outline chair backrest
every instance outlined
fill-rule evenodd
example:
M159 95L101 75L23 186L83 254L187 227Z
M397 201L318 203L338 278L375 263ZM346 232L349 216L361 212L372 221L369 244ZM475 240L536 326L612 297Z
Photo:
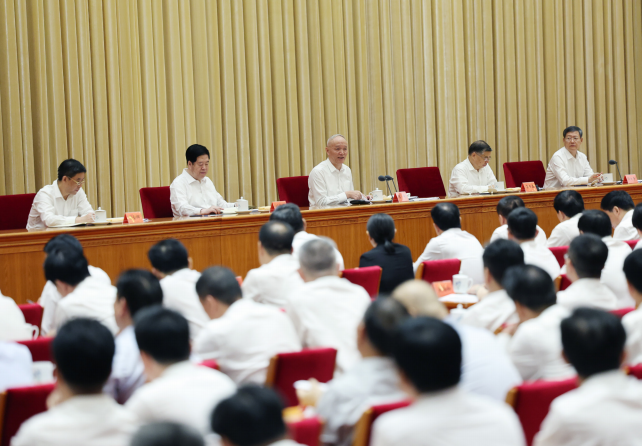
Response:
M372 407L366 410L357 423L355 427L355 434L352 446L368 446L370 443L372 427L375 420L381 415L387 412L397 409L409 406L411 403L410 399L402 401L391 403L372 406Z
M0 208L4 211L0 213L0 230L26 229L30 212L36 193L30 193L28 194L21 194L0 196Z
M371 298L376 298L379 292L382 270L381 266L373 266L367 267L342 270L340 273L340 277L344 278L354 284L362 286L367 291Z
M51 344L54 338L52 337L41 337L36 339L31 340L15 341L18 343L27 346L31 353L33 362L40 361L52 361Z
M213 359L207 359L209 360L205 360L199 363L199 365L215 370L221 370L217 361Z
M22 423L31 417L47 410L46 405L46 399L53 390L56 384L44 384L31 386L11 388L0 394L0 421L2 428L0 439L0 446L9 446L11 438L16 434Z
M636 377L638 379L642 380L642 364L638 364L636 365L632 365L626 368L626 372L628 375Z
M546 174L546 171L542 162L538 160L536 161L508 162L503 164L504 174L506 183L506 187L521 187L522 183L527 182L534 182L538 187L543 187Z
M26 323L36 326L40 329L44 310L42 306L36 303L34 304L24 304L18 305L24 316Z
M565 262L564 256L567 252L568 250L568 246L563 246L559 247L549 247L549 249L554 255L559 264L560 268L564 266Z
M417 269L416 277L417 279L426 281L430 283L449 280L452 280L452 276L459 273L461 266L461 259L444 259L442 260L431 260L422 262Z
M636 246L640 240L638 239L634 240L628 240L624 241L632 248L630 249L635 249Z
M577 388L577 379L573 378L561 381L537 381L524 383L512 389L507 396L507 403L513 407L521 423L525 436L527 444L530 446L536 433L540 430L541 424L545 418L549 410L552 401L559 396L573 389Z
M288 203L292 203L296 204L300 207L308 207L309 203L308 194L309 196L308 176L299 176L295 177L288 177L280 178L276 180L279 199L281 201L285 201Z
M298 399L293 385L296 381L314 378L320 382L327 382L333 378L336 360L337 350L332 348L316 348L312 349L306 349L299 352L284 353L278 354L271 358L266 379L266 386L272 387L281 394L287 407L298 405Z
M312 417L310 418L305 418L299 421L287 423L290 438L297 443L307 446L318 446L320 443L320 437L323 426L322 420L318 417Z
M417 168L398 169L396 173L398 182L399 190L407 192L414 196L422 198L433 197L446 197L446 192L442 178L438 167L421 167Z
M173 217L173 212L171 207L170 194L170 186L163 186L161 187L151 187L141 188L139 192L141 200L144 217L148 219L157 218L166 218Z
M561 277L561 281L560 284L558 292L559 291L563 291L567 289L572 283L566 274L563 274L558 277Z
M626 308L622 308L614 310L608 311L611 313L615 315L619 318L623 318L626 314L635 310L635 307L628 307Z

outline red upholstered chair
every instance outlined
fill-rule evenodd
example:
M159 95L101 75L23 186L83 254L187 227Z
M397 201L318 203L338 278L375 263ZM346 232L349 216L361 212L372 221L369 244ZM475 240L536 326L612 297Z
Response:
M323 423L320 418L316 417L306 418L296 422L291 422L287 423L290 438L297 443L308 446L318 446L320 443L319 439L323 428Z
M637 240L628 240L624 242L628 243L631 248L631 249L635 249L636 246L640 240L639 239Z
M36 303L37 304L26 304L18 305L24 316L26 322L32 325L37 326L40 330L44 308L42 306Z
M199 365L210 368L214 370L220 370L220 368L216 360L212 359L207 359L209 360L205 360L199 363Z
M354 284L362 286L367 291L371 298L375 299L379 292L381 278L382 272L382 268L378 266L372 266L370 267L357 268L351 269L347 269L340 272L340 277L344 278Z
M163 186L161 187L150 187L142 188L139 190L143 211L144 217L148 219L157 218L166 218L173 217L170 198L170 186Z
M508 162L503 164L504 173L505 177L506 187L510 188L515 187L521 187L522 183L527 182L534 182L538 187L543 187L546 174L546 171L542 162L538 160L539 161Z
M564 256L567 252L568 250L568 246L562 246L560 247L549 247L549 250L553 253L557 260L560 267L562 267L565 265L565 261Z
M364 412L355 427L355 434L352 446L368 446L370 442L372 427L375 420L381 415L387 412L397 409L409 406L412 402L408 400L398 402L373 406Z
M27 346L31 353L33 362L40 361L52 361L51 344L54 338L52 337L41 337L33 340L15 341L18 343Z
M638 379L642 380L642 364L638 364L636 365L628 366L626 369L626 373L629 375L634 376Z
M274 388L283 396L286 407L294 406L298 405L298 399L293 385L296 381L314 378L321 382L327 382L333 378L337 353L336 349L330 348L316 348L314 349L306 349L299 352L284 353L278 354L271 358L266 379L266 386Z
M422 167L420 168L398 169L396 173L398 181L399 190L407 192L414 196L422 198L433 197L446 197L446 192L442 178L438 167Z
M26 229L30 210L36 193L30 193L28 194L21 194L0 196L0 207L4 211L0 213L0 230Z
M622 308L614 310L611 310L610 313L615 315L620 319L630 312L634 311L636 309L633 307L629 307L627 308Z
M416 278L420 280L424 280L430 283L449 280L452 280L452 276L459 273L461 265L461 260L457 259L445 259L441 260L431 260L422 262L419 266L416 273Z
M299 176L295 177L287 177L276 179L278 194L280 201L285 201L288 203L293 203L301 207L308 207L309 203L308 194L309 196L308 176Z
M0 446L9 446L11 438L15 435L23 422L35 415L47 410L46 405L46 399L53 390L56 384L45 384L32 386L11 388L0 394L0 427L1 431L0 438Z
M567 289L572 283L565 273L559 276L560 278L561 276L561 283L560 281L559 291L563 291Z

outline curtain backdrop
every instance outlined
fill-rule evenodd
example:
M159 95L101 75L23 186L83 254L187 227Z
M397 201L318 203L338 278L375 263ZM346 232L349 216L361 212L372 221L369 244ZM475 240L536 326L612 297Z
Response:
M640 174L642 130L642 3L638 0L75 0L0 0L0 173L0 194L32 192L53 181L58 163L70 156L82 161L88 169L86 190L91 203L116 215L140 209L139 187L169 185L185 166L184 149L195 142L211 149L210 178L229 202L244 196L251 204L263 205L277 199L275 179L284 176L305 175L325 157L325 141L330 134L343 133L349 141L349 159L356 186L366 193L379 185L377 175L407 167L438 166L446 183L455 164L465 158L469 143L484 138L494 150L491 166L501 180L505 161L540 159L545 163L562 144L562 128L577 124L585 130L584 148L594 169L609 172L608 159L618 159L622 172Z

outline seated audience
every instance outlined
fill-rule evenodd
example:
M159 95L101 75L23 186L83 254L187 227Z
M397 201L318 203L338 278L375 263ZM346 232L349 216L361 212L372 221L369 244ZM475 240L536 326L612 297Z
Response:
M524 255L524 263L528 265L534 265L544 269L550 276L553 281L559 276L561 272L559 264L554 254L546 247L538 244L535 240L537 233L537 215L531 210L527 208L517 208L509 214L508 221L508 229L509 239L513 240L519 243Z
M617 299L614 293L605 285L600 282L602 272L608 256L608 249L606 245L598 236L591 234L586 234L578 237L572 241L565 257L566 275L572 283L566 290L557 292L557 303L571 310L579 306L591 307L609 311L617 308Z
M143 425L133 436L129 446L205 446L205 442L203 436L195 429L189 426L178 423L170 422L156 422Z
M526 207L523 201L519 196L513 195L508 195L499 201L496 207L500 225L493 233L490 240L491 243L499 239L508 239L508 231L507 218L511 211L520 207ZM537 235L535 240L539 245L546 246L547 238L545 233L541 227L537 226Z
M564 356L577 371L579 378L579 387L560 396L554 400L534 442L538 446L638 445L642 436L642 385L636 378L627 376L620 368L624 357L624 347L626 335L621 323L616 316L600 310L585 308L579 308L561 322L561 338Z
M626 362L630 364L638 364L642 363L642 268L642 251L636 250L627 257L623 265L623 269L630 294L635 301L636 310L629 313L623 317L622 322L627 332L626 351L627 355Z
M379 292L385 294L391 293L397 286L405 281L414 279L413 262L411 252L407 246L392 242L395 236L396 231L394 221L388 214L376 214L369 218L367 225L367 234L370 242L374 249L362 254L360 258L359 267L380 266L382 269L382 273Z
M357 333L357 345L363 359L344 374L330 382L327 389L318 402L317 413L324 421L321 443L331 445L351 445L353 441L354 427L365 411L373 405L397 402L407 398L400 388L395 366L391 357L393 337L399 324L409 317L408 311L401 303L394 299L381 297L373 302L367 310Z
M337 349L337 371L340 373L348 370L360 360L356 339L357 328L371 300L368 294L363 287L351 283L345 279L339 278L334 249L327 241L321 239L307 242L301 249L299 256L300 267L299 271L305 283L290 295L287 312L293 322L303 347L332 347Z
M0 291L0 341L11 341L32 339L33 335L32 326L25 321L24 315L13 298L4 296Z
M136 418L125 408L116 403L111 397L102 393L102 389L110 374L115 347L113 336L105 326L94 320L77 318L66 323L61 327L52 343L52 355L57 368L57 381L56 388L47 400L49 410L35 416L23 423L10 445L15 446L56 445L64 446L71 445L96 446L109 445L127 445L137 426Z
M273 305L282 308L287 305L287 294L298 287L303 283L298 273L299 263L292 255L292 244L294 232L289 224L278 221L269 221L263 225L259 233L258 252L260 267L249 271L243 282L242 288L244 298L251 299L260 303Z
M415 272L422 262L429 260L452 259L456 258L461 260L461 268L460 273L472 277L474 285L483 283L483 268L481 260L483 248L475 236L461 229L461 220L459 210L455 204L446 202L437 204L431 211L433 226L437 236L431 239L422 253L413 266Z
M265 382L270 359L276 354L301 350L301 344L290 320L284 312L272 306L257 303L250 299L243 299L241 289L232 271L222 267L212 267L205 270L196 285L196 289L203 307L211 320L201 332L194 342L194 354L203 359L215 359L223 372L232 378L237 384L249 382L260 384Z
M460 319L460 323L487 329L494 332L505 324L518 322L514 303L504 289L502 283L506 270L512 266L524 265L524 253L517 243L510 240L499 239L487 245L483 255L485 285L489 293L482 298L480 302L468 308Z
M7 388L30 385L33 384L32 358L30 350L25 346L17 343L0 341L0 393L4 392Z
M155 305L163 305L163 293L158 280L150 271L139 269L133 269L122 272L116 285L117 291L116 302L114 307L116 321L119 331L115 339L116 348L110 377L104 389L105 393L110 394L118 403L123 404L127 401L134 391L144 384L146 380L142 361L135 336L133 318L143 308Z
M148 252L148 257L152 266L152 273L159 279L163 294L163 306L178 312L184 316L188 321L190 329L190 338L194 340L204 326L208 323L209 319L201 306L194 286L202 274L192 268L192 260L183 244L175 239L166 239L152 246Z
M642 202L635 207L632 218L632 223L636 230L639 238L642 238ZM642 243L639 242L635 245L634 250L642 249Z
M459 386L464 390L478 395L482 395L503 402L509 390L522 382L521 378L517 370L510 360L504 348L493 334L487 330L458 323L450 316L444 304L439 301L432 287L423 280L413 280L400 285L391 296L405 305L412 317L428 316L443 320L455 328L460 336L462 347L462 373Z
M462 354L462 344L456 330L449 325L435 318L422 317L406 320L400 327L393 346L393 354L398 367L402 386L416 398L411 406L391 411L380 416L374 423L371 444L375 446L422 445L467 446L471 445L518 446L525 444L521 426L513 410L503 402L498 402L466 392L458 386L461 376Z
M636 240L640 238L637 230L632 221L635 205L631 197L626 191L617 190L610 192L603 197L601 201L600 207L608 216L614 229L613 238L617 240Z
M568 246L574 238L579 235L579 230L577 227L579 219L584 211L584 203L581 194L574 190L566 190L557 194L554 200L553 205L560 223L554 228L547 241L547 247L553 247Z

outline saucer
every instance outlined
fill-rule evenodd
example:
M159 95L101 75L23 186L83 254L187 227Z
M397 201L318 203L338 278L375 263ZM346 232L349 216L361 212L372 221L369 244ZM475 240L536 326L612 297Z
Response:
M244 215L249 214L253 212L253 210L247 210L245 211L237 210L236 213L242 215Z

